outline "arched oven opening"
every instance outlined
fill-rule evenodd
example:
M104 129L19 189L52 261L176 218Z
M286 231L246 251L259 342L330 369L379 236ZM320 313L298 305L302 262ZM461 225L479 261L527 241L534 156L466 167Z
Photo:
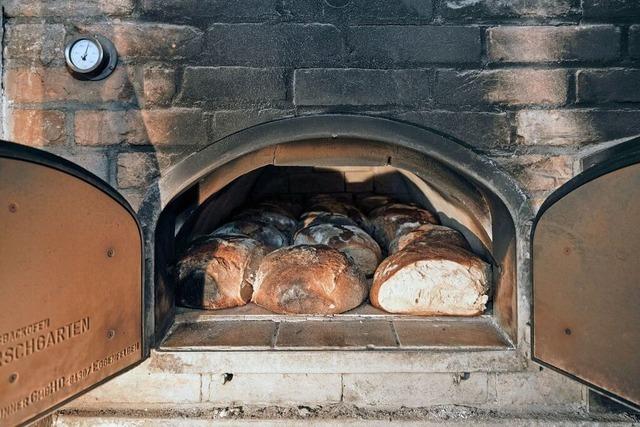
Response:
M388 127L379 135L370 135L377 130L363 127L361 135L340 131L341 124L357 125L361 119L338 116L336 131L324 136L319 132L293 131L296 136L287 135L293 125L304 127L306 119L294 119L284 127L264 128L267 135L251 129L238 140L221 141L214 159L208 150L195 154L190 166L175 173L168 181L180 179L182 190L165 205L157 224L155 239L155 327L160 349L253 349L276 350L307 349L471 349L507 349L517 344L516 251L516 232L508 192L494 174L495 165L472 160L481 159L458 143L434 134L415 145L401 132L395 134ZM471 315L430 316L389 311L373 305L368 295L354 308L330 315L276 312L250 301L245 305L217 310L206 310L184 297L180 282L180 261L193 250L194 244L233 219L264 201L281 200L293 201L304 210L319 195L326 195L368 212L360 203L373 195L385 196L398 203L412 205L435 213L438 223L462 233L470 252L491 267L487 277L486 303L480 311ZM383 259L390 255L389 247L379 240ZM287 129L273 138L267 136L278 129ZM297 212L298 229L304 220ZM367 286L371 286L372 277L367 277ZM375 237L375 231L366 230Z

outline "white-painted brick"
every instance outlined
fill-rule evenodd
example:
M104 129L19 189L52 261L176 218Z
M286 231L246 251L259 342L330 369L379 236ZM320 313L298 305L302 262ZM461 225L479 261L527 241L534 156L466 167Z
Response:
M148 368L149 363L145 362L132 370L111 380L72 402L71 407L76 408L102 406L108 407L112 403L136 403L140 404L151 403L165 403L172 404L195 403L200 401L201 383L201 376L197 374L177 374L166 372L162 373L150 372Z
M461 380L456 374L444 373L422 374L396 373L389 373L385 374L353 374L343 375L344 391L343 398L345 403L360 406L393 407L405 406L410 407L425 407L437 405L470 404L481 404L486 402L488 394L487 379L487 374L481 373L473 373L465 380Z
M341 375L337 374L235 374L231 380L224 383L223 374L213 374L210 379L209 394L204 398L216 404L231 405L298 405L305 404L309 405L335 403L340 401L342 390Z

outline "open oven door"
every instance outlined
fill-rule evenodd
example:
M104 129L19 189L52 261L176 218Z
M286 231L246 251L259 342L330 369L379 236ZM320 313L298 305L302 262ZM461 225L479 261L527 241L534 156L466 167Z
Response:
M74 164L42 151L0 141L0 425L16 425L31 421L142 361L145 356L143 348L143 242L138 222L127 202L103 181Z
M559 371L620 402L637 409L640 405L640 139L634 139L596 156L588 162L595 163L550 196L542 206L535 221L532 235L533 291L533 323L532 356L535 361Z

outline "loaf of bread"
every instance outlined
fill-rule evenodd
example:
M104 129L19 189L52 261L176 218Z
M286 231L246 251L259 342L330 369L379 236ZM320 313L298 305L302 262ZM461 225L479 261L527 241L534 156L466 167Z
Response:
M371 236L358 227L350 225L318 224L313 226L305 227L298 231L294 237L294 245L314 245L321 244L326 245L338 250L348 256L363 273L367 276L371 276L375 271L382 258L380 247Z
M300 227L307 227L322 224L347 225L358 227L357 223L346 215L321 211L314 211L310 212L306 212L300 216Z
M301 214L302 210L302 206L298 203L292 200L280 199L271 199L267 200L260 201L256 206L257 208L269 211L273 211L295 218Z
M339 201L334 199L326 198L326 199L318 201L309 205L308 211L313 212L325 212L344 215L352 219L357 225L359 227L368 232L371 230L371 225L367 217L355 206L349 203Z
M368 288L363 275L342 252L324 245L301 245L282 248L272 252L265 257L259 267L254 284L253 302L273 312L284 314L338 314L357 307L366 299Z
M373 210L386 205L394 203L394 199L390 197L385 195L370 194L356 198L356 204L361 211L368 215Z
M273 226L267 223L242 220L237 220L225 224L214 231L211 235L216 236L246 236L254 239L260 242L271 250L280 248L289 244L290 240L285 234Z
M243 220L268 224L273 226L288 236L292 236L298 227L297 221L292 217L281 212L278 212L264 208L260 209L256 207L251 209L246 209L238 213L234 218L236 220Z
M388 248L389 243L395 238L424 224L438 224L439 222L433 213L421 208L404 204L396 203L383 206L373 210L370 215L373 236L382 247Z
M485 309L491 276L491 266L472 253L458 246L443 243L425 245L412 243L385 259L379 266L375 273L370 294L371 304L390 313L421 315L444 315L471 316L481 314Z
M266 247L256 240L241 236L217 236L199 240L188 249L186 254L177 264L178 299L181 305L197 308L210 309L219 309L240 306L246 304L251 298L253 291L253 285L258 266L267 252Z
M402 249L412 243L427 245L431 244L446 243L461 247L465 249L470 250L469 244L463 235L459 231L445 226L432 224L423 224L412 230L404 233L392 240L389 244L387 253L392 254Z

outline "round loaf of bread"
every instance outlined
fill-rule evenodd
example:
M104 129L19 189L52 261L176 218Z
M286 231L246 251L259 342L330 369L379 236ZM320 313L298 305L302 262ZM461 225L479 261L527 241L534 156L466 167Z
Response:
M253 209L246 209L235 215L234 219L265 223L273 226L282 232L287 236L292 236L297 228L297 221L292 217L281 212L276 212L272 210L252 208Z
M223 225L210 234L213 236L246 236L254 239L265 245L268 249L273 250L285 246L289 244L289 238L282 232L270 224L259 222L240 220L236 220Z
M321 244L326 245L338 250L348 256L363 273L367 276L371 276L375 271L382 258L380 247L371 236L358 227L349 225L319 224L313 226L305 227L298 231L294 237L294 245L310 245Z
M392 254L402 249L411 243L430 244L446 243L461 247L465 249L470 250L469 244L463 235L459 231L445 226L432 224L422 224L416 228L401 235L392 240L389 244L388 253Z
M370 294L371 304L390 313L421 315L471 316L481 314L485 309L488 298L489 285L491 278L491 266L470 252L457 246L446 244L420 245L409 244L402 250L386 258L379 266L375 273Z
M279 199L271 199L262 201L257 204L257 208L269 211L274 211L294 218L299 216L302 211L302 206L298 203L291 200Z
M275 313L288 314L338 314L354 308L361 304L367 296L368 288L363 275L342 252L324 245L302 245L282 248L272 252L264 258L258 270L254 284L253 302Z
M180 260L177 266L178 298L181 305L197 308L210 309L219 309L240 306L246 304L251 298L255 276L260 263L267 252L266 247L256 240L248 237L238 236L217 236L204 240L200 240L189 248L186 255Z
M307 212L301 215L300 219L302 228L322 224L348 225L357 227L357 223L346 215L321 211L313 211L311 212Z
M357 208L352 204L330 199L327 199L323 201L319 201L309 206L309 211L325 212L344 215L352 219L357 225L359 227L368 232L371 230L371 225L367 217Z
M424 224L438 224L438 220L433 213L421 208L404 204L396 203L383 206L372 211L370 217L372 228L372 234L381 246L388 248L389 243L395 238Z
M373 194L359 197L356 199L356 203L360 210L366 214L368 214L375 209L390 204L394 203L394 199L390 197L385 195L381 195Z

